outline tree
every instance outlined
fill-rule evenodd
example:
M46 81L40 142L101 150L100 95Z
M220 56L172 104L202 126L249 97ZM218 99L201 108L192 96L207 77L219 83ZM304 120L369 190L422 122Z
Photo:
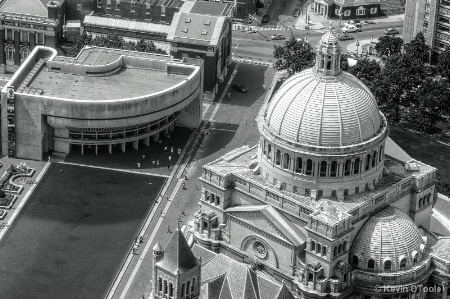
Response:
M406 53L422 62L424 64L429 62L430 58L430 54L431 50L430 46L426 44L425 36L420 31L410 43L405 44L404 48Z
M412 112L412 116L415 122L418 122L424 124L426 129L432 129L437 122L445 120L444 116L449 115L450 113L450 84L442 80L435 80L428 78L420 85L415 94L415 103Z
M275 59L277 59L274 65L274 69L278 71L285 70L289 71L289 75L293 75L294 73L299 72L303 70L312 66L314 62L315 56L313 49L310 44L302 39L298 40L292 35L291 38L285 42L284 46L279 46L275 45L273 54Z
M382 36L378 38L378 41L375 46L375 50L381 55L386 57L393 56L399 54L400 54L402 46L403 46L403 41L400 37L390 36Z
M379 76L381 71L381 67L379 63L372 59L365 58L363 59L359 59L355 65L348 68L348 72L352 74L358 78L373 91L375 79Z
M450 81L450 48L448 45L445 50L438 57L438 59L436 67L438 72L441 76L446 78L449 83Z
M411 105L413 101L415 92L425 78L425 75L422 64L418 60L411 57L407 54L399 54L387 58L384 66L378 76L377 76L373 85L373 92L377 99L381 109L388 113L394 110L394 117L396 121L400 120L400 113L402 109Z
M348 71L349 67L349 65L348 61L349 55L345 53L342 53L340 57L340 64L341 70L346 71Z

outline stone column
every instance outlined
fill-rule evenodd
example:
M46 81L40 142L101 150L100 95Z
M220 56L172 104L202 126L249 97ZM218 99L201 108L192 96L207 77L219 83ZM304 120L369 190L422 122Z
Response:
M15 50L14 55L14 66L19 66L20 64L20 31L15 29L13 34L14 36L14 46Z

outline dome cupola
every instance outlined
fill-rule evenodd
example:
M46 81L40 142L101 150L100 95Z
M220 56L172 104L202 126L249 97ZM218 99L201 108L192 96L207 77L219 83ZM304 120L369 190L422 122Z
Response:
M324 34L316 47L316 57L315 70L318 75L333 76L341 73L342 71L340 67L341 52L341 48L339 43L339 39L332 26L331 22L328 31L328 32Z

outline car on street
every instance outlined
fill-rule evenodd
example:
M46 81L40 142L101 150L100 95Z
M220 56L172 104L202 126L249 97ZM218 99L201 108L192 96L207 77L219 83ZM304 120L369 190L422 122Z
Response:
M298 17L300 12L301 11L297 8L295 9L294 9L292 17L293 16L294 17Z
M271 36L271 39L274 40L284 40L286 39L284 35L280 34L275 34Z
M397 29L393 28L389 28L384 31L385 35L392 35L399 34L399 31Z
M360 28L362 27L362 24L360 22L350 21L349 22L344 24L345 27L354 26Z
M340 30L344 33L360 32L362 31L361 28L359 28L353 25L348 25L350 26L344 27Z
M264 15L262 18L262 23L268 23L270 20L270 16L268 15Z
M339 40L342 41L349 40L353 40L354 38L352 35L342 34L339 36Z
M246 93L248 91L243 85L239 84L234 84L232 87L233 89L243 93Z

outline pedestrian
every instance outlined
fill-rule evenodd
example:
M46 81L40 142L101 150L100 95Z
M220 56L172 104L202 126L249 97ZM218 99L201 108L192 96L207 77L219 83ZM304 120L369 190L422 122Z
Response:
M143 236L140 236L139 239L139 243L143 243Z
M145 160L145 155L144 156L143 154L142 159Z
M165 153L166 151L167 153L168 148L166 145L164 148Z
M179 147L178 151L178 155L182 154L181 153L181 149Z
M152 164L155 165L155 160L154 161L153 159Z
M135 254L136 254L137 248L135 247L133 247L132 253Z
M169 171L170 169L170 164L167 165L168 169Z
M170 233L171 233L170 226L171 225L168 225L168 229L167 232Z
M169 162L171 162L172 157L170 155L168 158Z
M162 215L163 214L163 210L160 210L160 214Z
M184 209L181 213L182 216L185 216L185 212Z
M159 165L159 161L158 159L156 163L157 165L158 167Z
M51 158L49 155L48 160L49 163L51 159Z
M140 168L141 167L140 163L137 163L137 168Z
M173 147L171 147L171 153L173 153Z

